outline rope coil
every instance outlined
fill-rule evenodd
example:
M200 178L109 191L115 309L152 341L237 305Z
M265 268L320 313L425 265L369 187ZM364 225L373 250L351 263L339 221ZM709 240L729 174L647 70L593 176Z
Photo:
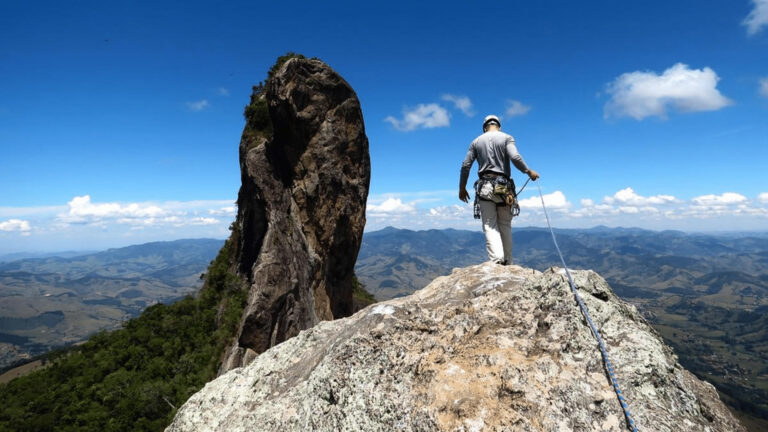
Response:
M554 231L550 222L545 205L541 186L537 183L542 206L551 235L556 249L568 279L570 287L583 314L590 328L598 343L603 359L605 367L609 375L612 385L620 403L626 419L628 428L633 432L638 432L628 406L620 388L616 377L605 345L600 335L589 314L586 306L578 293L574 282L569 271L555 237Z

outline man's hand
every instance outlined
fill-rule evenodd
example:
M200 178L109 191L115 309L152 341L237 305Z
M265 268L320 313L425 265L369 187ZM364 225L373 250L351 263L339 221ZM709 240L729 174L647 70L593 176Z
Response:
M528 171L529 178L534 181L535 181L539 178L539 174L535 171L530 169Z
M467 203L469 202L469 198L470 196L468 192L463 188L460 188L459 191L459 199L464 202Z

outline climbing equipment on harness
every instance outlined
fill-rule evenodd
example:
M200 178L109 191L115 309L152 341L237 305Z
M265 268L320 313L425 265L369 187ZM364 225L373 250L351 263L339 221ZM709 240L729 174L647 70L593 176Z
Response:
M493 201L497 207L509 206L513 218L519 215L520 211L515 190L514 180L505 176L497 174L483 174L474 184L475 193L474 210L474 219L481 219L479 200Z
M554 232L547 213L542 191L541 186L537 184L546 220L556 249L568 279L569 285L582 312L591 330L597 341L604 361L604 365L610 377L614 389L624 413L627 423L628 428L633 432L638 431L632 418L630 411L619 386L605 345L598 331L589 314L585 304L578 293L575 285L556 240Z

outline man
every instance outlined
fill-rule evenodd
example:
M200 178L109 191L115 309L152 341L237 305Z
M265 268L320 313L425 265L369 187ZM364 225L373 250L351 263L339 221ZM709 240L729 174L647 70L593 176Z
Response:
M490 260L504 265L512 263L512 240L511 233L512 207L505 201L494 194L494 185L508 183L511 193L515 193L513 183L510 179L510 161L519 170L535 181L540 176L537 172L529 169L516 148L514 138L500 130L500 119L494 115L489 115L483 120L483 133L471 143L461 168L459 191L459 199L465 202L470 202L466 186L471 166L477 159L479 180L475 184L476 193L475 202L475 218L482 218L482 225L486 240L486 248Z

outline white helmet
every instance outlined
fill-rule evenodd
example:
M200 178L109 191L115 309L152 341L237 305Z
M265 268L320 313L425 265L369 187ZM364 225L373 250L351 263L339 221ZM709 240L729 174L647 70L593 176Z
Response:
M499 129L501 125L499 118L495 115L489 115L487 116L486 116L483 122L482 128L484 132L488 123L494 122L498 125Z

